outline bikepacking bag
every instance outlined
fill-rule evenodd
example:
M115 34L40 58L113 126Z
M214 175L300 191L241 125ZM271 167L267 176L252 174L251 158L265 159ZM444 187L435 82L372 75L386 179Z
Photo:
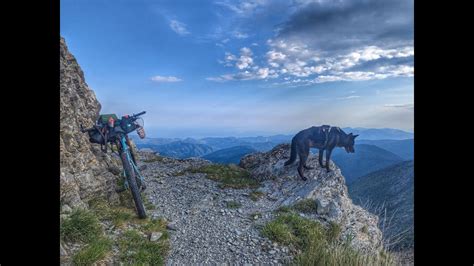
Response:
M114 114L104 114L99 116L98 123L105 125L107 125L110 118L111 117L115 120L113 121L117 121L119 120L117 116Z
M88 132L89 136L89 141L92 143L103 144L103 145L105 144L105 140L104 138L97 128L95 129L97 130L92 130Z
M136 130L136 129L140 126L136 124L133 119L127 116L123 116L120 122L120 126L125 133L127 134Z

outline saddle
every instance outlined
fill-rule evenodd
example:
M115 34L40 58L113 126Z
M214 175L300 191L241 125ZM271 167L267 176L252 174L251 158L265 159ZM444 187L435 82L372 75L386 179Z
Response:
M332 128L334 128L339 131L340 131L340 128L338 127L332 127L329 125L323 125L319 127L319 132L325 135L325 138L324 147L326 147L329 139L329 133L330 133Z

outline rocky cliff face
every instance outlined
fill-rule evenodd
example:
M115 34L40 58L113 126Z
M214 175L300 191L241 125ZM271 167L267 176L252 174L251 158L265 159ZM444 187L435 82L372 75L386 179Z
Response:
M340 170L334 163L330 164L332 171L328 173L318 165L318 156L310 156L307 162L308 166L313 167L313 170L305 170L305 175L309 181L302 181L297 172L297 162L289 166L283 166L290 156L290 144L280 144L270 151L265 153L256 153L245 156L241 159L240 166L250 171L253 177L262 181L262 186L259 190L275 200L275 206L286 206L291 205L302 199L313 199L317 205L317 214L313 218L325 222L330 221L338 223L342 228L342 234L353 239L351 244L358 250L373 252L379 249L382 238L382 234L377 226L378 218L361 207L353 204L349 196L345 181Z
M101 106L97 100L94 93L86 84L83 72L74 57L69 51L63 38L61 38L60 43L60 168L61 202L63 211L73 207L87 207L85 203L90 197L103 196L113 200L117 196L114 192L115 181L119 162L108 155L104 155L100 150L100 146L90 144L87 133L81 133L80 124L89 127L93 125L98 116Z

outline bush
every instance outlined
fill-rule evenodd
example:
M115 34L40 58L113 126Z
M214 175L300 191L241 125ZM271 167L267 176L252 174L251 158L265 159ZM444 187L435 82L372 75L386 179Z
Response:
M216 181L220 182L219 186L222 188L230 187L231 188L255 188L259 186L259 182L256 180L250 177L250 173L246 170L235 165L207 165L195 169L191 169L190 172L195 173L205 173L208 178Z
M309 214L310 213L316 213L317 209L317 205L315 201L311 199L304 199L297 202L297 203L293 205L293 207L296 211Z
M75 265L90 265L101 259L103 259L107 253L111 250L112 244L111 240L102 237L93 241L88 245L80 250L79 252L74 255L72 260Z
M92 242L94 240L98 239L102 234L102 228L96 215L92 212L87 210L79 209L75 209L68 218L62 221L60 227L60 231L61 237L65 240L74 242L79 241L86 243Z
M119 241L120 254L120 260L126 265L164 265L165 257L169 249L169 245L167 241L167 235L165 234L156 242L152 242L143 236L137 231L131 230L124 233L122 237Z
M228 201L226 204L227 208L234 209L240 208L243 205L239 202L233 201Z
M249 195L250 199L254 201L257 201L265 195L263 192L259 191L252 191Z
M340 235L340 226L336 224L330 224L328 229L318 222L305 218L301 217L294 213L285 213L278 216L275 220L271 221L264 226L261 231L263 235L278 243L296 248L300 251L292 263L298 265L393 265L393 259L385 254L384 256L370 256L362 254L354 250L346 243L342 243L335 240Z

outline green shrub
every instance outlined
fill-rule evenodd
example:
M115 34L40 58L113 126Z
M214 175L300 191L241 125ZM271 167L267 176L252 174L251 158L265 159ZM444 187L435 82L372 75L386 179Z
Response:
M283 213L276 218L265 225L261 231L264 236L281 244L293 247L300 251L294 259L293 264L298 265L394 265L393 259L385 254L384 256L371 256L362 254L354 250L347 244L335 240L339 237L340 231L340 226L332 222L327 229L318 222L305 218L301 217L294 213Z
M276 212L279 213L286 213L291 212L291 207L287 206L280 206L277 210L276 208Z
M190 169L190 172L195 173L205 173L208 178L216 181L220 182L219 186L222 188L228 188L226 187L235 188L255 188L259 186L259 182L251 177L248 171L235 165L207 165L194 169Z
M166 220L162 219L153 219L155 220L150 220L142 226L142 230L146 233L148 233L162 231L165 233L163 234L167 233L165 229L167 224Z
M126 222L130 221L136 217L135 210L129 207L117 206L111 205L104 199L100 198L96 198L88 202L91 209L97 216L99 220L104 221L110 221L116 226L122 226Z
M111 250L112 244L111 240L103 237L100 237L89 244L83 248L77 253L73 256L72 260L75 265L90 265L101 259L103 259L110 250Z
M227 208L234 209L240 208L243 205L239 202L233 201L230 201L226 202L226 204Z
M79 241L86 243L92 242L102 235L102 228L96 215L92 212L87 210L79 209L75 209L68 218L64 219L61 223L60 227L60 231L61 237L65 240L74 242Z
M304 199L297 202L297 203L293 205L293 207L296 211L309 214L312 213L316 213L317 209L317 205L315 201L311 199Z
M263 192L259 191L252 191L249 195L250 199L254 201L257 201L265 195Z
M328 241L333 242L338 240L340 236L342 229L340 225L334 222L330 222L327 231L327 237Z
M164 234L158 241L154 242L150 241L139 233L139 231L131 230L124 233L122 237L119 241L120 257L121 262L127 265L164 265L166 255L169 249L169 244L167 240L167 236Z

